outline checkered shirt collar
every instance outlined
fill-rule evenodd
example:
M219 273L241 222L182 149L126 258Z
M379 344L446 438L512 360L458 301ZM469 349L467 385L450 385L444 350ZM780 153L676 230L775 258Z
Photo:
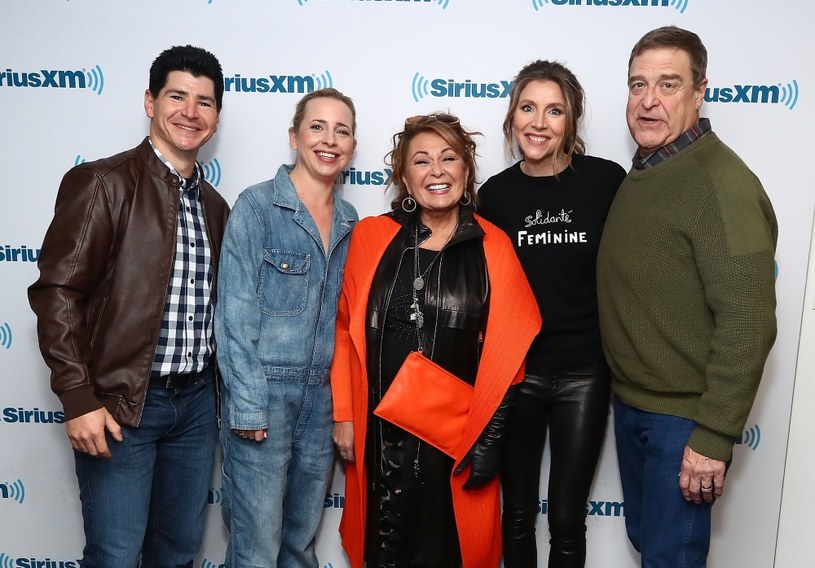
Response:
M706 118L700 118L697 124L690 129L681 134L676 140L641 158L637 153L632 160L634 169L641 170L656 166L679 152L706 135L711 132L711 127L710 120Z
M188 183L188 180L178 172L175 168L163 155L157 147L153 144L152 140L148 137L148 140L153 150L156 155L180 181L180 190L183 192L190 192L197 196L201 177L200 166L196 161L194 171L194 177L192 178L192 182Z

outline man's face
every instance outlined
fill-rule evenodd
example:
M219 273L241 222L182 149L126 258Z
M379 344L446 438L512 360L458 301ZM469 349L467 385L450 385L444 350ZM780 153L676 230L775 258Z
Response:
M152 141L174 166L173 158L196 159L198 150L210 139L217 129L219 121L219 113L216 108L213 80L203 76L196 77L185 71L173 71L168 74L166 83L157 96L153 97L148 89L145 93L145 112L151 120L150 135Z
M674 48L659 48L645 51L633 59L629 71L628 86L627 121L632 136L638 145L640 155L646 155L672 142L698 122L700 109L708 79L703 80L699 86L693 87L689 56L685 51Z

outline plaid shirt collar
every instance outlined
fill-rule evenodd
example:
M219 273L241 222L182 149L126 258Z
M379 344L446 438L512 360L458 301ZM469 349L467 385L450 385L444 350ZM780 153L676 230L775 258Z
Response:
M194 175L191 182L179 173L174 167L161 153L157 147L153 144L152 140L148 136L148 140L152 148L156 155L180 181L180 190L183 192L189 192L197 198L201 176L199 163L195 162Z
M711 127L710 120L706 118L700 118L697 124L690 129L681 134L676 140L643 157L642 158L636 153L632 160L634 169L641 170L656 166L687 147L694 142L711 132Z

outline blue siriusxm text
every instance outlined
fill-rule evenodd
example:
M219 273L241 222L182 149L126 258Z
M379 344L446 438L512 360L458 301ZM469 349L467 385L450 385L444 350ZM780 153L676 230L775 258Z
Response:
M592 501L588 502L585 509L587 516L620 517L625 517L624 502L608 501ZM540 514L546 515L548 512L548 500L544 499L539 502L538 509Z
M64 412L60 410L42 410L36 407L32 408L16 407L6 407L2 409L2 415L0 415L0 422L10 424L61 424L65 422Z
M257 93L284 94L291 93L302 94L311 92L315 90L333 86L333 78L329 70L324 72L305 75L280 75L244 76L240 74L224 77L225 91L240 93Z
M453 79L434 79L430 81L430 95L436 97L469 98L505 98L509 96L513 82L503 80L499 82L474 82L468 79L463 81L456 81Z
M80 560L55 560L48 557L44 558L31 557L27 558L14 558L4 553L0 553L0 568L79 568L80 564Z
M591 6L627 6L650 7L667 7L671 4L671 0L543 0L554 5L561 5L578 6L582 5Z
M7 68L4 72L0 72L0 86L4 87L63 88L82 89L87 88L85 75L82 71L76 70L42 70L38 72L18 72Z
M34 71L22 71L8 68L0 72L0 87L13 88L46 88L69 89L89 89L100 95L104 88L104 75L100 66L96 65L88 69L41 69Z
M30 248L24 245L15 248L10 245L6 245L4 246L0 246L0 262L37 262L40 254L40 249L36 248Z
M760 104L782 104L791 110L796 106L799 94L799 90L797 80L793 80L785 85L781 84L766 85L756 84L735 84L731 86L715 86L706 88L704 100L709 103L737 103Z
M385 187L391 183L392 175L392 169L388 168L381 170L360 170L352 167L347 170L343 170L336 180L335 185L379 186Z

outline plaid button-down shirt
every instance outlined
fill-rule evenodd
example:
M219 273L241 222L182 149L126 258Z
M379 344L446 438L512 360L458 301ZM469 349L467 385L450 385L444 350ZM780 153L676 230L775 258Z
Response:
M214 309L211 299L213 272L211 264L211 252L200 194L201 167L196 163L193 179L187 180L172 166L151 141L151 145L157 156L180 180L180 193L174 262L169 284L162 322L151 372L152 377L200 372L205 368L214 349L213 316Z
M681 134L677 139L643 158L636 154L633 159L633 167L638 170L654 167L687 147L695 141L707 135L711 130L710 120L706 118L700 118L698 122L695 126Z

